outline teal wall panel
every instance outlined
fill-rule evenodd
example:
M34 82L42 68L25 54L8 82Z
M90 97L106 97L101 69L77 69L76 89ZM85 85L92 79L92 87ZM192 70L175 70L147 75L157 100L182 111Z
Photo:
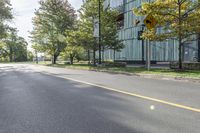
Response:
M134 25L134 21L137 19L138 20L143 21L144 17L139 16L135 16L131 10L135 7L140 7L142 2L147 2L150 0L111 0L111 7L123 5L124 9L124 27L122 27L119 31L119 39L122 40L125 45L125 48L120 51L122 52L116 52L116 60L130 60L134 61L142 60L142 42L141 40L137 40L138 33L141 29L141 25L137 26ZM158 61L168 61L166 62L173 61L177 61L178 59L178 44L176 40L166 40L168 41L158 42L150 42L151 46L151 60ZM197 46L197 42L190 42L190 44L187 44L185 49L187 50L184 53L184 59L187 61L192 61L194 56L197 52L198 47ZM113 58L113 51L108 49L105 53L105 60L112 60ZM158 28L157 30L158 32L162 32L162 28ZM145 43L146 45L146 40Z

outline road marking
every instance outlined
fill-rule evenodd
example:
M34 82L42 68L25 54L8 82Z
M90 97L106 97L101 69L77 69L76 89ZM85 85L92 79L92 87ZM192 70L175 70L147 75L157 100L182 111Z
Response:
M165 101L166 100L162 100L154 98L153 98L146 96L145 96L138 94L133 93L120 90L105 86L92 83L91 83L84 81L78 80L71 78L69 78L61 76L56 75L52 73L46 73L45 71L45 74L52 76L58 77L61 78L68 80L69 80L80 83L85 84L92 86L93 86L105 89L111 91L127 95L143 99L156 102L168 105L175 107L180 108L187 110L190 110L191 111L200 113L200 109L195 108L179 104Z

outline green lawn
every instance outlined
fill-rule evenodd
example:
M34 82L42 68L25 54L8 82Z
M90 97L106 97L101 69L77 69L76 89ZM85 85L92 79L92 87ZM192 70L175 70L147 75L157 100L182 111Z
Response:
M159 69L155 68L148 71L144 68L126 67L127 68L113 67L98 67L90 66L86 64L76 64L72 65L58 64L53 65L48 63L42 63L42 65L50 66L53 67L68 68L75 69L92 70L100 71L113 72L129 73L132 74L146 74L159 75L172 77L176 77L189 78L200 79L200 70L198 71L189 70L185 71L182 72L169 69Z

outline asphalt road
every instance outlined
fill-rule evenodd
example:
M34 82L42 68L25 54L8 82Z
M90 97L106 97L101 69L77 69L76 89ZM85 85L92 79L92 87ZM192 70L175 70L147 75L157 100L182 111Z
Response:
M12 64L4 65L0 64L0 133L200 133L200 113L193 111L172 106L149 100L127 95L120 93L89 85L57 77L55 76L60 75L66 77L71 77L79 79L85 78L80 71L67 70L35 66L31 65L18 65ZM163 81L138 78L134 77L137 83L131 90L126 86L124 86L125 90L131 92L135 92L141 86L141 90L136 92L146 96L148 92L143 82L146 82L146 85L153 83L149 88L151 91L148 96L159 98L194 107L199 108L200 101L198 99L200 95L199 84L174 82L170 81ZM83 79L95 83L100 83L104 85L109 85L120 84L120 82L109 79L113 83L107 82L108 79L103 77L100 78L101 73L85 72L86 79ZM159 92L159 86L163 89L174 86L174 88L179 88L186 91L190 97L190 98L185 99L178 95L179 89L172 90L172 88L165 90L166 94L161 95ZM91 79L86 75L91 73L99 81L97 82L94 78ZM128 78L118 74L118 78ZM109 74L104 74L105 77L114 76ZM173 92L178 94L170 96ZM48 72L52 74L50 75L44 74ZM160 94L159 96L154 94ZM155 90L151 88L156 88Z

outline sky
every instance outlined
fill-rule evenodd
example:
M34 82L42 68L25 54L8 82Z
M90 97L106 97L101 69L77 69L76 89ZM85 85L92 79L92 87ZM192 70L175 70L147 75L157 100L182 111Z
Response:
M30 44L30 40L29 35L30 37L29 31L32 31L33 26L32 23L32 19L34 16L35 9L38 9L39 7L38 0L11 0L12 7L13 9L13 13L15 18L14 19L11 23L12 26L17 28L19 32L18 35L24 37ZM77 10L79 9L82 3L82 0L68 0L71 5Z

